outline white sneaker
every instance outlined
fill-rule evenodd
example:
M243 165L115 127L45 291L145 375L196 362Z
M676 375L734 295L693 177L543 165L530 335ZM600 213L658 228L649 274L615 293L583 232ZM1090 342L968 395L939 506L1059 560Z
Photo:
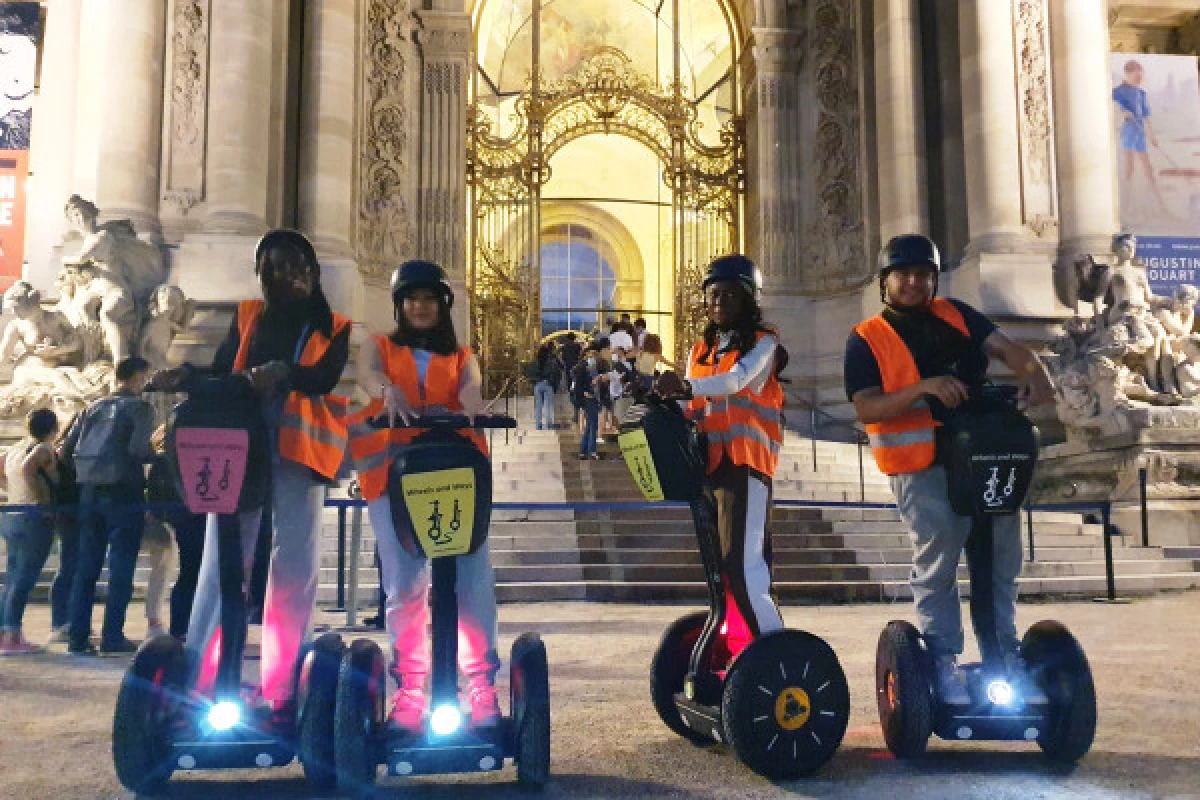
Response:
M945 655L936 657L935 667L936 690L943 703L953 705L970 705L970 699L965 674L957 665L955 655Z

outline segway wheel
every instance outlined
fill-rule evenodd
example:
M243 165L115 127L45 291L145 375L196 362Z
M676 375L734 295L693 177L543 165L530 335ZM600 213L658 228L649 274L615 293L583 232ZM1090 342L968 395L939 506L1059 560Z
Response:
M386 666L382 650L371 640L361 639L354 642L342 657L338 676L334 717L335 762L337 769L337 786L340 791L360 798L370 796L377 778L377 759L375 749L385 723Z
M709 613L701 611L686 615L676 620L664 633L651 663L650 678L650 692L653 705L663 723L673 732L696 744L712 743L712 739L689 728L684 722L675 703L675 695L683 691L693 649L704 627Z
M516 764L518 785L524 789L540 791L549 780L551 748L550 739L550 695L547 656L544 644L536 633L525 633L514 642L511 653L510 708L513 719L514 741L514 760Z
M757 773L773 780L791 780L810 774L828 762L839 747L847 727L850 710L848 686L844 672L832 648L823 639L803 631L784 630L758 638L741 652L727 674L722 701L722 720L725 736L741 761Z
M1039 746L1050 759L1064 763L1075 763L1089 751L1094 740L1097 719L1096 696L1090 667L1085 654L1075 637L1058 621L1043 621L1031 626L1022 640L1021 653L1031 674L1050 701L1050 721L1037 739Z
M336 785L334 719L339 668L345 646L340 635L328 633L306 646L298 663L296 684L298 753L308 784L317 789L331 789Z
M891 752L900 758L917 758L924 754L933 728L933 697L928 659L922 647L919 634L915 627L904 621L891 621L883 630L878 641L876 661L876 688L880 722L886 744Z
M171 724L180 699L185 694L188 671L188 662L181 642L171 636L159 636L140 648L124 677L118 694L113 723L112 748L115 771L120 782L125 788L139 795L150 795L161 793L173 773Z

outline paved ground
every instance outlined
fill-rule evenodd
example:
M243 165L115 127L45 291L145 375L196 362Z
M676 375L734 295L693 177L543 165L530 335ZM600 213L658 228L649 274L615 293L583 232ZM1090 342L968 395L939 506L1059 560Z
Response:
M740 767L722 747L696 748L669 733L656 718L647 698L647 668L661 630L684 609L676 607L582 604L513 605L501 607L503 648L524 629L539 630L547 640L552 668L554 777L545 797L802 798L1088 798L1200 798L1200 669L1200 593L1159 597L1119 607L1087 603L1021 606L1021 626L1049 617L1064 620L1082 641L1095 673L1101 722L1094 751L1075 770L1052 766L1033 746L931 743L932 755L916 765L894 761L883 748L873 698L873 660L877 632L888 619L909 614L908 606L852 606L786 609L788 622L827 638L839 654L850 680L853 712L847 736L836 758L812 779L775 786ZM77 660L55 653L0 661L0 798L123 798L112 769L109 742L113 701L127 659ZM312 798L295 764L285 770L176 776L169 795L182 798ZM482 778L423 779L413 784L388 781L382 796L467 800L518 797L510 770ZM36 641L46 638L46 607L31 607L26 632Z

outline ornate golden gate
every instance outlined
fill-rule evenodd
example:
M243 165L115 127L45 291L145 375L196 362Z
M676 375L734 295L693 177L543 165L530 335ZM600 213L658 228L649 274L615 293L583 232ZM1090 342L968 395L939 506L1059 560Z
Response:
M469 278L472 303L472 341L490 376L514 372L520 362L529 358L540 334L540 192L551 176L550 163L556 153L575 140L594 134L616 134L636 140L655 153L663 167L663 178L672 195L672 262L675 268L674 328L677 354L687 347L703 326L703 299L698 287L705 265L714 257L742 247L742 204L745 174L745 125L738 108L720 131L719 144L709 146L700 139L695 102L685 97L680 77L679 44L675 43L674 81L670 87L658 87L619 50L609 47L593 48L574 71L557 81L542 82L539 60L540 2L533 0L533 66L527 88L516 101L510 134L494 135L494 122L477 102L469 115L467 178L470 187L472 255Z

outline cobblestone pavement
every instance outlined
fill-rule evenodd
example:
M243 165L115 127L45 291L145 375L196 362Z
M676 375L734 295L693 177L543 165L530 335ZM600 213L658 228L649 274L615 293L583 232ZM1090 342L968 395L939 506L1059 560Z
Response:
M1069 625L1084 645L1095 673L1099 702L1099 729L1095 749L1074 770L1051 765L1031 744L949 744L933 739L930 756L919 763L896 762L883 747L873 697L873 658L879 629L891 618L912 616L907 604L786 608L787 622L827 638L840 656L851 685L852 713L849 730L838 756L812 779L776 786L747 771L721 747L695 748L664 729L648 702L647 679L649 659L664 626L686 610L681 607L560 603L501 606L502 649L524 630L540 630L549 647L553 699L553 780L544 797L638 798L1014 798L1200 798L1200 592L1165 596L1114 606L1090 603L1022 604L1019 617L1022 628L1041 618L1057 618ZM127 796L117 784L111 763L110 733L115 693L128 658L80 659L55 653L0 661L0 798L102 798ZM176 775L168 795L183 798L296 798L330 796L310 793L296 764L279 770ZM384 782L383 798L519 798L510 769L498 774ZM30 607L26 634L36 642L48 635L46 607ZM139 635L140 608L130 610L130 636Z

